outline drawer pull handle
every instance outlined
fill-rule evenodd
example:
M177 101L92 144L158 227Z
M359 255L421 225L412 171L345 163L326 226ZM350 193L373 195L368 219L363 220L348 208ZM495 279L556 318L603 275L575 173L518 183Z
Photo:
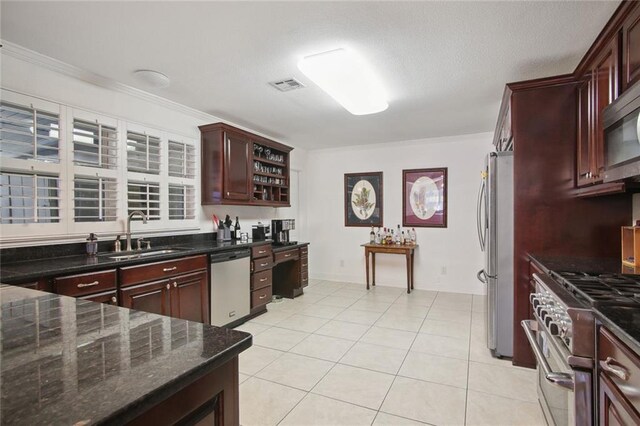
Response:
M301 251L302 254L306 254L309 252L305 250L306 251Z
M301 267L306 267L309 265L306 263L301 265L303 266Z
M291 256L293 254L285 254L284 257L286 258Z
M629 373L626 368L625 368L620 365L612 365L612 363L618 363L615 359L611 357L607 357L606 361L600 361L600 366L603 370L608 372L616 376L625 382L629 377Z
M263 282L264 282L268 280L268 278L262 278L258 281Z
M263 254L267 252L266 250L260 250L259 249L258 254Z
M308 281L308 278L303 278L302 281L304 282Z
M265 294L259 297L260 301L261 300L266 298L268 296Z
M175 266L174 267L168 268L163 268L163 272L169 272L174 271L178 268Z
M114 295L112 298L111 296L111 302L115 304L117 303L117 299Z
M263 267L268 265L268 261L267 263L261 263L260 266Z
M79 288L82 288L96 286L100 284L99 281L96 280L96 281L89 283L81 283L77 284L78 289Z

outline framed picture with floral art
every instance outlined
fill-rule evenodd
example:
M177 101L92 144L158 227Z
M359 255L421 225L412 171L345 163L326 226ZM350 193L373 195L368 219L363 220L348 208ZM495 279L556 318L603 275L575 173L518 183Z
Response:
M429 168L427 169L419 169L403 170L403 227L447 227L447 168Z
M370 172L368 173L349 173L344 175L345 226L359 227L382 226L383 220L383 176L382 172Z

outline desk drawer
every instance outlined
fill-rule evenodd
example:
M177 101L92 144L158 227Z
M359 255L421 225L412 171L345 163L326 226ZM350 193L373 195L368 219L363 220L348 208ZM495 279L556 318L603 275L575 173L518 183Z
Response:
M251 309L264 305L270 302L272 297L272 288L273 287L269 286L262 289L256 290L251 292Z
M308 257L308 246L305 246L300 248L300 256L303 257Z
M72 296L79 296L103 292L116 289L116 269L101 272L80 274L71 276L56 278L54 280L54 287L57 294Z
M253 274L251 280L251 290L257 290L272 285L272 271L273 270L270 269L259 272Z
M309 282L308 273L306 270L301 272L301 286L304 287L308 286Z
M275 253L275 256L274 256L276 264L288 261L296 260L300 258L299 251L298 249L290 249L292 250L288 250Z
M120 270L121 287L152 281L200 270L207 270L207 255L196 256L165 261L141 265L122 268Z
M269 244L263 244L265 245L256 246L251 248L251 253L252 259L257 259L265 257L272 257L273 254L271 245Z
M273 260L270 258L263 258L261 259L257 259L252 261L252 272L255 272L254 273L266 270L270 270L273 266Z

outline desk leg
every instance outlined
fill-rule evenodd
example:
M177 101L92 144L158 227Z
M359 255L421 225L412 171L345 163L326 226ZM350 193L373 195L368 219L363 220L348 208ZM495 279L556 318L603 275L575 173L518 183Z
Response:
M411 250L411 288L413 291L414 287L414 252L415 251Z
M409 294L411 291L411 257L409 252L407 252L406 255L406 259L407 279L407 293Z
M366 273L366 287L368 291L369 289L369 251L365 249L365 255Z
M375 254L376 256L375 252L373 252L371 253L372 263L372 286L373 286L377 285L375 283L376 279L375 278Z

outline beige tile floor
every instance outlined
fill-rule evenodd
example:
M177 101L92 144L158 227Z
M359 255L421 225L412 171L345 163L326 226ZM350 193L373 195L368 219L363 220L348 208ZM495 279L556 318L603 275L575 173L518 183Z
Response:
M444 425L545 425L535 391L535 371L511 366L511 362L492 358L485 344L485 297L462 294L416 290L409 295L402 289L378 286L368 291L360 284L312 280L304 295L294 299L270 304L266 313L237 328L254 335L254 346L240 355L240 420L242 425L402 425L421 424Z

